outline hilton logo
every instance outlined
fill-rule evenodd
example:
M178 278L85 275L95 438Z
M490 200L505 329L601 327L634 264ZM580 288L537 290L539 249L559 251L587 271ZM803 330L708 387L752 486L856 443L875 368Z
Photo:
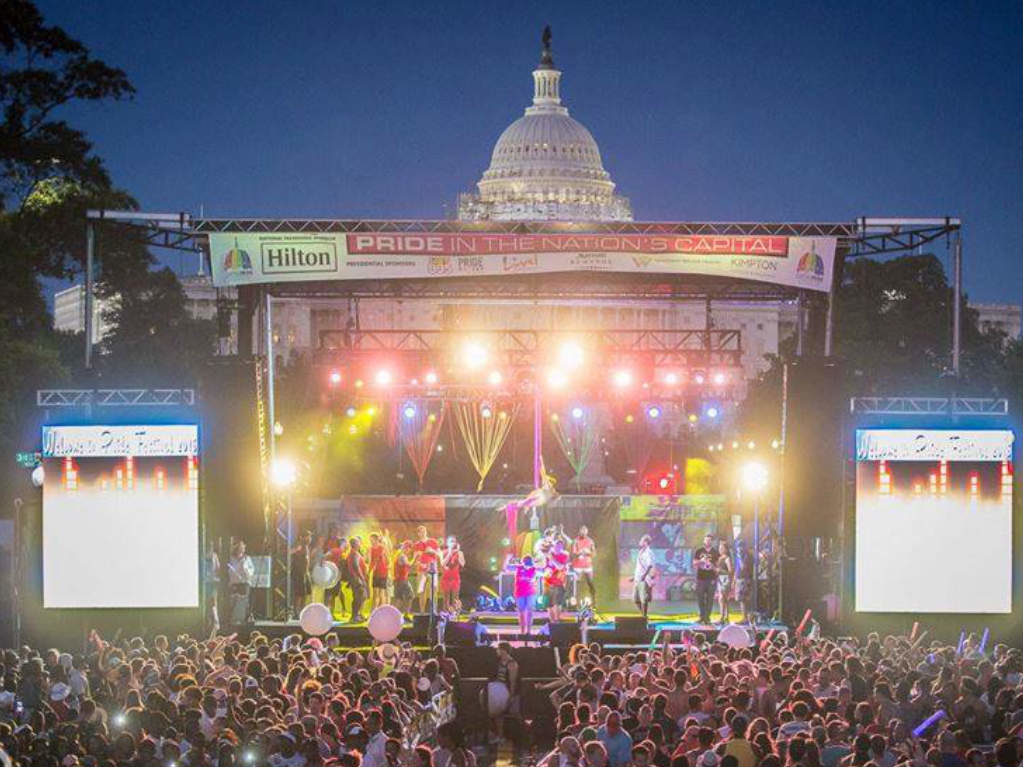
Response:
M275 242L260 242L262 270L264 274L309 273L335 273L338 269L336 242L324 240L298 240L289 238L288 240Z

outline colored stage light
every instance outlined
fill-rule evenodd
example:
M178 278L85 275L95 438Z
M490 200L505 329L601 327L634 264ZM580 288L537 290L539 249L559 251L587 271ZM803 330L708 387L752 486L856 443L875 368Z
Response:
M354 383L355 388L359 389L363 387L364 383L362 379L357 379Z
M699 371L694 374L693 378L694 382L698 385L703 385L705 381L705 375L703 372Z
M483 405L481 408L481 416L486 419L490 419L493 415L492 408L488 405Z
M559 369L550 369L547 374L547 385L553 389L562 389L568 384L568 377L565 372Z
M329 375L329 381L332 385L336 385L340 384L342 380L342 374L338 371L331 371Z
M477 370L483 367L487 362L489 357L487 348L478 341L468 341L463 344L461 351L461 360L463 365L470 370Z
M376 415L377 410L376 407L372 405L368 407L366 412L368 416L372 417Z
M754 450L756 446L755 442L753 441L748 441L747 446L748 450Z
M438 378L437 374L433 371L428 371L424 376L424 380L426 384L430 385L434 385L438 383Z
M731 445L732 449L738 449L739 447L739 442L737 441L733 441Z
M277 457L272 462L270 468L270 475L272 484L276 487L282 489L287 488L294 484L297 476L297 469L295 463L291 460L285 457Z
M619 369L613 373L612 381L615 386L620 389L628 388L633 382L633 374L629 370L623 369Z
M625 418L626 423L633 423L634 419L633 415L631 414L627 414Z
M349 406L345 411L347 418L354 418L358 412L354 406Z
M664 383L669 386L675 386L679 384L680 378L678 374L674 372L667 372L664 377Z
M565 341L560 346L558 352L558 360L559 364L563 369L570 370L576 370L583 366L585 356L583 348L577 341Z
M698 421L698 417L696 413L692 413L687 416L689 423L694 424Z
M647 415L650 419L655 420L661 417L661 408L655 405L653 405L647 408Z
M411 404L407 404L403 410L403 416L408 420L415 418L416 414L416 410L415 406Z
M658 485L660 489L664 490L668 488L671 483L671 479L666 476L662 476L658 481Z
M719 415L719 409L715 406L709 406L705 411L706 416L711 419L716 419Z
M377 386L389 386L393 380L393 374L389 369L383 368L377 371L374 376L374 381Z
M488 383L492 386L499 386L502 382L502 374L496 370L492 370L488 375L487 379Z
M583 418L584 412L583 408L579 406L576 406L571 409L571 414L574 419L579 420Z
M715 385L722 385L726 383L727 377L725 373L721 372L717 372L713 374L712 381Z

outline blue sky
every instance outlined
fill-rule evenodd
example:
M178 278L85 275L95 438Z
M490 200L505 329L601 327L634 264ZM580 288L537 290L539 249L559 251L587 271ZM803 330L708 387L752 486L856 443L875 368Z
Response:
M62 116L85 129L119 185L133 194L147 211L192 211L214 216L436 218L481 176L497 136L529 103L542 26L551 23L564 103L594 135L619 192L631 198L637 220L850 220L858 216L960 216L964 221L965 284L973 300L1020 303L1022 282L1021 15L1019 2L665 2L448 2L88 2L44 0L39 4L49 22L62 26L110 64L124 68L139 93L131 102L68 107Z

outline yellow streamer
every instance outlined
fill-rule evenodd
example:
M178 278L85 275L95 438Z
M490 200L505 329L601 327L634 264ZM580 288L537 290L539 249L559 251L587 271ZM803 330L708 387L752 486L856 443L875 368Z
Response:
M477 491L481 490L485 480L507 438L519 408L518 403L508 410L498 411L492 407L490 417L485 419L479 402L457 402L452 404L458 426L471 462L479 477Z

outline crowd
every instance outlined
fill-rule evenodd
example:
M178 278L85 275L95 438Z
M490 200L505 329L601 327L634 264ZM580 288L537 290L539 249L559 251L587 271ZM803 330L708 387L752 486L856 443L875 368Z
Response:
M733 648L696 634L664 633L663 643L639 651L611 651L595 644L573 646L555 678L545 683L522 680L512 647L502 643L496 650L492 683L509 688L508 707L478 733L464 733L469 716L451 720L437 715L437 699L449 695L459 702L460 678L457 663L441 647L423 653L404 644L362 652L340 648L336 637L271 639L257 632L243 640L233 635L200 640L187 636L104 640L93 632L83 653L23 648L3 651L0 667L0 745L13 762L22 765L272 765L473 765L494 760L493 743L517 731L526 742L542 731L554 737L548 744L519 744L523 762L533 746L540 764L549 766L750 765L770 766L1021 765L1021 650L967 638L960 648L894 636L836 640L776 637L755 647ZM476 707L461 699L466 715Z

